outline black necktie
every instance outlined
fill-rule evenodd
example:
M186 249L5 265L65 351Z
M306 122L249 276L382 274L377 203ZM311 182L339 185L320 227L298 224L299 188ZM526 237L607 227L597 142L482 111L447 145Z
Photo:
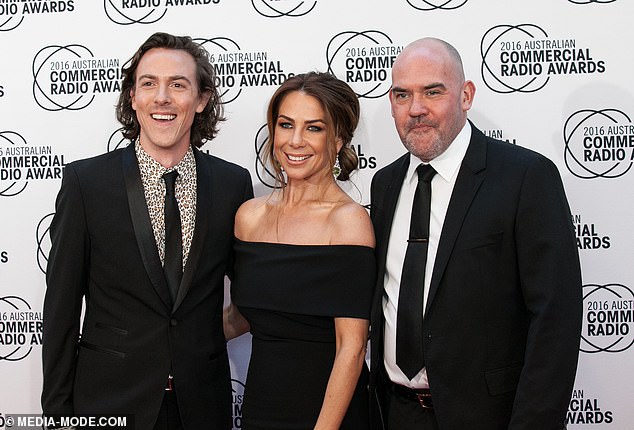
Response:
M418 181L413 202L408 243L402 271L397 313L396 352L396 364L410 380L424 367L423 340L423 301L424 281L428 247L431 192L431 181L436 171L429 165L422 164L417 167Z
M182 239L180 215L175 194L175 183L178 172L174 170L163 175L165 181L166 189L164 214L165 216L165 245L164 272L169 290L173 301L175 301L182 276L182 260L183 256L182 247Z

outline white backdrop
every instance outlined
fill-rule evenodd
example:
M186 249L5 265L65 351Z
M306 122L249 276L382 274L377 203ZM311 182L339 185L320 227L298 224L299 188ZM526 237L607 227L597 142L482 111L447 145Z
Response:
M291 74L312 70L331 71L351 84L360 97L363 117L353 143L362 167L347 189L360 203L369 204L369 183L374 172L404 152L391 121L387 92L392 60L404 45L424 35L446 39L462 53L467 77L475 82L477 91L470 117L485 133L538 151L553 159L562 174L578 235L584 282L584 321L578 374L568 416L571 428L634 429L633 389L634 295L632 197L634 150L634 98L630 84L634 61L630 44L634 37L634 4L627 0L391 0L339 1L313 0L0 0L0 429L7 414L40 413L41 361L41 315L50 240L48 231L64 164L114 149L122 140L114 114L121 67L150 34L157 31L191 35L209 50L220 74L228 120L217 139L202 148L250 169L257 195L267 193L272 179L257 168L257 149L264 139L265 105L277 85ZM235 428L240 428L241 396L249 350L249 338L229 342L235 394Z

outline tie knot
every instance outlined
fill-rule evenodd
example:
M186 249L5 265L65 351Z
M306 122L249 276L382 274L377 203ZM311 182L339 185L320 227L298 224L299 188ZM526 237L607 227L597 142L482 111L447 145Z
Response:
M421 163L417 168L416 170L418 175L418 179L419 181L430 182L435 174L436 174L436 172L433 167L429 164L423 164Z
M167 194L174 194L175 186L176 179L178 175L178 171L174 170L166 173L162 176L165 182Z

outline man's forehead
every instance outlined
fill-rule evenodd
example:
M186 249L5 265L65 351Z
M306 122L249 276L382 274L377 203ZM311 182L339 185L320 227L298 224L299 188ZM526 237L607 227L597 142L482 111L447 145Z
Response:
M155 48L145 53L140 60L136 70L136 77L148 76L166 78L164 77L177 79L185 77L189 79L195 78L196 70L196 64L194 59L190 54L185 51L179 50L170 50L159 48Z
M419 88L417 87L424 88L441 84L445 85L448 78L447 74L439 70L429 69L412 69L408 70L394 70L392 74L392 87L409 88L407 89Z
M429 87L440 83L446 86L455 78L454 70L449 63L441 61L435 61L425 57L417 57L411 61L407 61L395 64L392 70L392 86L407 87Z

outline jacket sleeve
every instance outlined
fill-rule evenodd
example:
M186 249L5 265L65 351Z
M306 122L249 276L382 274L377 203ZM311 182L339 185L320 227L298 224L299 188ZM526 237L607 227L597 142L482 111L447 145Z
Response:
M516 233L516 245L521 287L528 314L528 334L523 367L516 393L509 429L515 430L544 429L564 429L566 414L576 374L582 317L582 294L581 273L577 247L570 211L558 170L550 160L540 156L534 159L526 172L521 190L515 227Z
M251 177L249 171L243 168L241 176L244 182L240 204L244 203L244 202L253 198L254 196L253 187ZM226 274L231 281L233 278L233 268L234 256L232 251L230 258L230 261L228 265L227 273Z
M243 202L251 199L254 197L254 193L253 188L251 177L249 172L245 168L245 175L244 173L245 179L244 177L245 182L243 198Z
M45 415L71 415L73 411L73 390L83 297L87 290L89 257L89 235L87 229L84 206L79 180L73 164L66 166L61 188L56 201L56 211L50 229L52 246L49 256L46 277L47 287L43 310L43 343L42 350L43 376L42 407Z

